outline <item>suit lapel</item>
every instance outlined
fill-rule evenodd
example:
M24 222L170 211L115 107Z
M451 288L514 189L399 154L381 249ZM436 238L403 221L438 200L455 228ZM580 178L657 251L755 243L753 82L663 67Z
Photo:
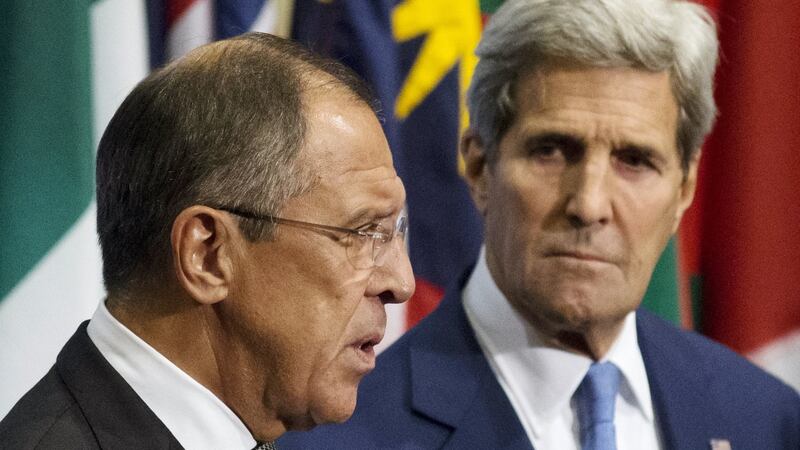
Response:
M650 314L640 309L637 313L637 328L639 343L647 374L659 428L666 448L675 449L695 449L710 442L705 433L714 427L714 399L708 395L712 374L696 362L702 360L702 355L695 355L690 348L684 348L676 343L676 331Z
M530 449L531 445L509 401L496 379L475 338L462 306L460 289L453 289L443 301L435 313L430 316L430 322L423 333L416 334L410 344L410 353L412 396L412 408L417 412L434 421L452 428L452 433L443 448L485 448Z
M182 447L163 424L124 380L103 357L86 332L88 321L81 325L59 354L56 363L56 370L76 400L102 448L148 448L177 449Z

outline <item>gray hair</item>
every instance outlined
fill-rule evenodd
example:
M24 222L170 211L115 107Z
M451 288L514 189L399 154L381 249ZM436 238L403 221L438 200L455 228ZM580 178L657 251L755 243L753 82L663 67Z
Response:
M498 143L514 120L515 106L512 96L514 85L520 77L552 59L562 59L593 67L634 67L656 72L669 71L673 90L680 112L676 141L684 172L711 129L716 115L716 107L713 97L713 79L718 57L718 46L715 23L703 6L686 1L650 0L507 0L490 20L476 51L480 59L475 71L467 98L471 124L491 162Z
M260 214L277 215L287 200L311 188L313 183L311 161L298 157L303 144L307 126L303 108L307 90L333 87L376 109L377 105L365 84L341 64L315 55L296 43L263 33L249 33L232 39L204 46L146 77L128 96L112 118L99 144L96 169L97 226L103 257L104 281L109 292L123 294L131 287L160 283L169 272L171 258L170 235L172 223L181 210L195 204L240 209ZM246 238L252 240L272 238L274 224L268 221L241 219L238 224Z

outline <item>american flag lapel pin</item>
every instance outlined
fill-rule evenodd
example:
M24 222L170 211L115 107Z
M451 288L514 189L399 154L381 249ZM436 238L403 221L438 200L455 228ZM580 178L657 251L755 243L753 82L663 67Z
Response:
M731 446L730 442L726 439L711 439L710 442L710 449L713 450L731 450Z

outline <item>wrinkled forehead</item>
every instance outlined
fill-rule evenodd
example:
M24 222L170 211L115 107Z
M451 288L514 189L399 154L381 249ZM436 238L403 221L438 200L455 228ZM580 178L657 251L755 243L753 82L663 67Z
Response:
M669 72L657 72L627 67L611 68L582 66L565 64L544 66L530 72L520 79L514 93L516 108L514 121L518 127L525 121L527 127L539 122L560 123L565 132L571 127L583 128L592 123L592 132L600 132L605 126L632 134L645 141L658 140L658 147L675 150L677 156L677 133L679 110L671 86Z
M535 105L526 105L540 108L549 106L545 103L553 97L550 93L555 92L563 96L600 96L604 95L625 100L641 101L653 105L674 106L677 115L677 98L673 91L671 73L667 71L651 71L646 69L633 67L601 67L589 66L564 60L550 60L549 62L521 72L512 92L517 105L522 105L526 102L539 102ZM602 92L597 91L598 87L602 88Z

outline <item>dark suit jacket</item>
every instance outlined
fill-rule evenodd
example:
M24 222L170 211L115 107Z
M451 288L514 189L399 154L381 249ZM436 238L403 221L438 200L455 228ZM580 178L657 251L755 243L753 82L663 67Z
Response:
M86 331L88 321L82 324L60 352L53 367L14 407L0 423L0 448L5 449L57 449L181 449L182 447L163 424L101 354L89 337Z
M449 292L438 309L379 357L376 369L361 382L355 414L346 424L322 426L306 433L288 433L278 441L279 448L406 449L530 449L531 445L508 399L495 377L476 340L461 303L460 287ZM666 449L710 449L710 439L728 439L733 450L800 449L800 397L796 392L724 347L694 333L683 331L640 309L637 313L638 339L648 376L654 407Z

